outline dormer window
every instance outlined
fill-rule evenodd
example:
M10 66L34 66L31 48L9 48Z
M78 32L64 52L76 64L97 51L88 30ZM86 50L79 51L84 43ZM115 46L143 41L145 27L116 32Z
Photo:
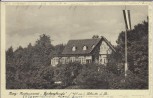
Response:
M76 47L74 45L72 48L72 51L76 51Z
M87 46L83 46L83 50L87 50Z

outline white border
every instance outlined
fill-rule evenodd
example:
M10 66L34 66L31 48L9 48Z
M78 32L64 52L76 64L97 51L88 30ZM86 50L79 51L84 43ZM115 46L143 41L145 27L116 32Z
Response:
M79 92L83 93L90 92L108 92L108 96L102 97L105 98L140 98L141 95L141 98L151 98L153 97L152 93L153 95L152 87L153 89L153 81L152 74L153 70L152 65L152 28L151 29L153 18L153 14L151 13L152 9L152 3L148 2L116 2L118 3L114 2L29 2L2 2L1 5L1 18L2 22L1 29L1 81L1 94L2 98L23 98L23 97L19 95L15 96L11 96L7 93L12 92L20 93L21 91L24 92L29 92L29 93L33 92L38 92L42 93L45 91L50 92L67 92L67 94L69 94L73 92ZM76 90L70 89L49 89L43 90L39 89L26 89L6 90L5 70L5 6L9 6L10 5L41 5L45 6L49 5L56 6L78 5L88 6L107 5L144 5L148 5L149 7L149 76L149 89L147 90L113 90L107 89L95 90L83 89L79 90L75 89ZM87 96L86 95L81 98L87 98ZM99 98L101 98L100 95ZM71 95L70 98L72 97ZM94 98L93 96L92 98Z

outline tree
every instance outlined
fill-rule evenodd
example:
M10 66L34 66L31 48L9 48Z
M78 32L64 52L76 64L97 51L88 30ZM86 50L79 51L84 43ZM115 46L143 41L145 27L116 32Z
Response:
M128 67L129 71L136 75L137 76L142 79L148 80L148 22L144 21L144 22L135 26L134 29L127 32L127 45L128 49L127 47L128 55ZM121 32L119 35L118 39L117 40L117 48L116 46L118 53L118 55L120 55L120 57L119 57L120 61L116 60L118 64L118 66L120 62L124 67L125 57L125 32ZM146 86L148 85L146 81L145 83L147 84L145 84ZM109 63L113 63L111 60ZM121 57L123 58L120 59L120 58ZM124 69L123 66L122 68ZM124 71L123 72L124 74Z
M137 74L141 74L141 76L143 72L143 76L148 76L148 23L144 21L142 24L139 24L134 27L134 29L128 32L127 31L127 36L128 42L127 40L128 46L128 56L129 70L130 70L135 73ZM125 49L123 48L124 44L123 45L124 41L124 38L122 38L119 35L118 41L119 43L118 44L121 48L121 50ZM122 33L120 34L124 37L124 33ZM124 52L120 52L123 54L124 56Z
M100 89L109 88L109 80L110 76L111 78L113 77L113 73L110 72L112 71L108 71L106 67L106 66L98 64L90 63L92 64L87 64L83 65L83 67L80 71L78 76L76 77L75 81L77 85L82 85L86 87L84 88L86 88Z
M112 52L108 57L108 62L107 66L106 66L108 70L115 74L119 75L124 72L124 67L122 59L124 57L120 54L122 53L119 53L120 49L119 51L119 47L115 47L116 52Z
M11 82L15 80L15 76L16 68L15 68L13 60L14 60L13 57L14 59L14 55L12 46L9 48L8 49L6 52L6 76L7 88L12 87L13 87L11 83Z
M41 68L41 67L50 65L50 61L53 51L53 45L52 47L50 37L44 34L39 37L41 38L37 40L35 46L33 47L34 51L33 49L33 54L32 58L34 62L33 61L33 66L36 70Z
M8 49L6 52L6 67L13 67L13 62L14 54L12 46L9 48Z
M70 62L72 63L65 64L61 64L57 65L57 67L55 69L55 75L54 80L57 81L62 81L62 86L65 87L69 86L73 84L73 80L76 78L79 73L79 70L83 67L81 66L83 65L78 62Z
M51 73L54 71L48 66L50 66L51 58L53 55L54 48L51 44L51 42L50 37L44 34L39 36L41 37L36 41L35 45L31 47L31 45L29 45L28 50L32 52L31 56L31 60L28 61L32 61L31 62L30 66L31 64L30 70L31 70L30 72L32 75L30 79L33 78L32 80L27 80L30 81L30 84L28 84L30 88L48 88L45 86L50 85L52 84L50 84L52 80L53 79L48 79L47 80L48 76L45 76L49 74L45 73L45 71L49 72L48 71L46 68L50 69ZM52 86L48 86L49 89Z
M20 45L13 53L13 49L11 46L6 52L6 61L7 71L6 69L7 77L7 88L17 88L15 89L26 88L51 88L52 86L52 81L51 83L53 77L49 78L50 77L49 70L51 74L53 72L52 68L48 67L50 66L50 62L51 56L53 56L54 47L51 44L50 37L44 34L39 37L41 38L37 40L34 46L31 45L31 42L27 47L23 48Z
M62 54L63 51L65 47L63 44L59 44L59 45L54 46L54 51L55 49L54 54L54 55L58 55Z
M94 36L91 38L95 39L100 37L97 35L92 35Z
M6 58L13 58L13 50L12 46L9 48L8 49L6 52Z

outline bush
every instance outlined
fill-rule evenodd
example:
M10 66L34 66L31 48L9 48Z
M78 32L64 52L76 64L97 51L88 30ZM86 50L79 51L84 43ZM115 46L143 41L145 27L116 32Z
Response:
M80 85L85 85L89 87L90 88L98 88L96 89L101 88L108 88L108 76L109 72L107 70L105 66L97 64L86 64L86 66L85 64L81 70L80 69L80 74L78 75L74 81L75 84Z
M138 76L134 74L130 71L128 69L127 74L126 78L124 75L125 74L121 74L120 76L115 75L117 76L113 76L113 78L110 78L109 83L109 88L112 89L147 89L148 87L148 81L143 79Z
M54 80L57 81L62 81L62 85L60 86L66 86L64 87L69 86L73 84L73 81L79 73L79 70L81 70L83 65L78 62L70 62L72 63L65 64L61 64L57 65L57 67L55 69L54 74L55 72L54 76Z

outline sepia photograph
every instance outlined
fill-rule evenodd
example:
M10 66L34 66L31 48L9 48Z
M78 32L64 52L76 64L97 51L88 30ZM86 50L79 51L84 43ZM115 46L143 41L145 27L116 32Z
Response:
M105 89L116 90L120 89L131 90L149 90L149 39L149 23L148 5L76 5L71 5L7 5L5 9L5 32L5 58L6 62L5 65L6 71L5 69L6 88L7 90L11 89Z

